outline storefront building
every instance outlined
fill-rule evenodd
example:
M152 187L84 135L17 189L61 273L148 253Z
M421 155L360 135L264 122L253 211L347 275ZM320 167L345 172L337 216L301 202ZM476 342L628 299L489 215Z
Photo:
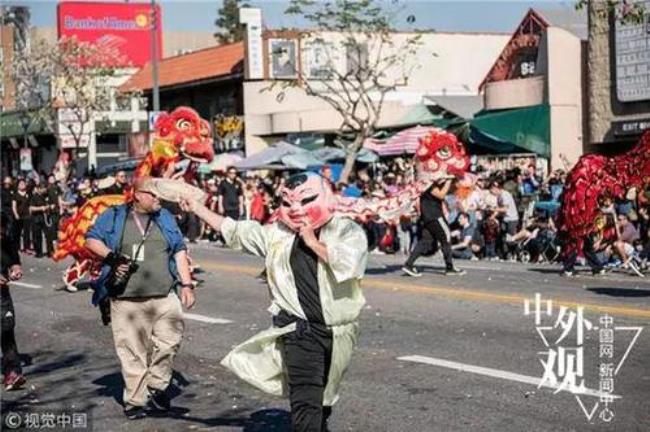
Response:
M191 53L163 59L159 64L159 86L161 111L170 111L179 106L188 106L193 108L204 118L211 122L215 139L215 148L218 152L243 150L243 137L244 129L243 116L244 110L242 90L244 51L242 42L202 49ZM120 91L141 91L148 100L148 109L152 111L152 73L150 65L146 65L120 87Z
M599 13L599 8L605 6L599 2L589 2L589 41L588 60L589 80L588 93L589 115L589 135L593 151L609 154L615 154L627 149L634 144L645 130L650 129L650 13L650 1L642 1L646 11L643 22L639 23L621 21Z
M325 134L337 131L341 125L341 117L333 107L317 96L311 96L298 86L289 88L273 87L273 83L285 78L295 80L297 67L301 76L309 80L323 80L328 74L327 68L333 67L343 75L354 67L354 58L347 55L343 35L335 32L320 32L307 35L297 31L284 31L262 30L262 18L260 9L243 9L239 19L247 26L246 41L246 75L243 98L245 110L246 138L246 154L251 155L288 136L321 133ZM404 82L400 82L395 90L387 93L378 124L379 128L392 126L409 113L415 105L443 102L444 98L476 98L479 94L479 85L508 39L509 35L490 33L437 33L419 33L420 43L414 56L417 64ZM396 47L406 39L412 37L415 33L397 32L391 36ZM326 54L329 49L334 54Z
M555 26L539 13L531 9L526 15L486 76L481 85L485 104L484 111L476 116L472 124L477 130L476 139L497 152L528 153L542 159L546 169L569 169L585 151L586 120L583 112L584 102L586 41L571 31Z

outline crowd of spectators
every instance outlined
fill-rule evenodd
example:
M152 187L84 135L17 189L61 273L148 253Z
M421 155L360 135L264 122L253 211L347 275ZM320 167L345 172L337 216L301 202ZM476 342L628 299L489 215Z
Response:
M566 175L562 169L544 175L532 158L522 160L521 165L502 170L489 165L473 164L470 175L455 182L446 199L445 214L451 230L453 256L460 259L515 260L540 262L557 260L560 250L555 219ZM108 180L89 177L58 182L53 175L32 175L25 177L3 177L2 208L16 220L16 228L20 233L20 250L38 257L51 254L59 220L73 212L88 199L96 195L122 193L128 184L128 173L119 170ZM206 205L214 211L235 219L250 219L266 223L280 203L279 192L289 172L272 172L265 176L241 173L231 166L226 172L203 175L197 185L206 192ZM616 228L617 237L614 241L599 243L597 252L604 263L627 266L632 258L638 258L637 264L644 265L650 248L649 233L649 213L650 191L631 191L625 198L612 204L611 216L607 223ZM332 182L333 187L344 196L377 199L394 196L414 181L414 164L406 158L397 158L363 167L354 173L347 184ZM418 238L418 209L391 224L377 219L364 223L371 252L375 254L409 254ZM179 209L175 209L181 227L190 242L221 242L220 236L192 215L183 214ZM332 168L325 164L319 173L332 181Z

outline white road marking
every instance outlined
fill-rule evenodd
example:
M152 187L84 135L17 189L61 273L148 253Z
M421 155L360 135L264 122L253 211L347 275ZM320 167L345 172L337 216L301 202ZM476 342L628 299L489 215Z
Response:
M193 320L201 322L216 324L228 324L234 322L228 319L218 318L214 318L202 315L190 313L183 313L183 317L186 319Z
M539 387L542 379L538 377L529 376L501 370L471 365L453 361L417 355L404 356L396 358L399 360L426 364L443 367L463 372L468 372L481 375L534 385ZM610 393L605 393L595 390L586 388L581 392L570 392L575 395L583 395L598 397L605 395L615 398L621 397ZM545 383L540 386L555 389L559 388L560 384L553 385L549 383Z
M40 289L44 287L41 285L37 285L21 282L10 282L10 285L13 285L22 287L36 289Z

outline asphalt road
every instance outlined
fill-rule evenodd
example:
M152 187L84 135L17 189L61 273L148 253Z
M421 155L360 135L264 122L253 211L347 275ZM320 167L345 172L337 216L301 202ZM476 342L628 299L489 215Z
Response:
M566 279L558 276L558 267L490 262L459 262L469 273L460 277L443 277L438 259L423 259L424 276L417 279L401 275L402 256L372 256L363 286L367 302L361 317L362 336L342 386L342 393L331 420L331 431L552 431L589 430L650 431L650 327L650 295L650 281L622 273ZM262 269L262 260L202 243L193 248L193 256L203 265L202 284L197 290L197 304L186 321L186 333L181 351L176 359L172 393L177 408L171 417L125 421L121 405L122 382L109 328L101 326L98 312L89 305L90 292L69 293L61 290L60 273L64 265L25 258L23 283L12 288L18 322L17 337L29 382L25 390L2 394L2 413L44 413L60 408L69 413L87 413L95 431L176 431L181 430L258 431L288 431L288 401L267 395L243 383L218 364L230 348L270 325L267 287L253 277ZM614 319L614 367L618 366L634 337L639 334L613 379L616 401L609 405L615 416L610 423L598 418L603 406L599 396L599 330L584 328L584 368L582 374L588 394L576 395L566 391L536 386L544 374L547 350L576 346L577 315L570 315L580 304L584 309L584 316L592 326L601 326L600 317L606 313ZM553 301L551 316L541 307L540 324L552 329L536 330L534 294ZM569 333L559 344L554 344L566 323ZM531 299L529 316L524 313L524 300ZM547 368L562 379L556 363ZM585 415L595 409L591 422ZM551 346L545 348L542 335Z

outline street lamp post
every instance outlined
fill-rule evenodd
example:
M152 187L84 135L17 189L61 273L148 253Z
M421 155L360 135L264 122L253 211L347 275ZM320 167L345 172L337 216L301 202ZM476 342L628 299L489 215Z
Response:
M24 149L28 149L28 131L31 121L31 119L27 111L23 111L20 118L21 124L23 131L23 143ZM22 170L22 162L20 162L19 165L19 170ZM21 159L22 157L22 152L21 154Z
M152 80L153 84L152 89L153 107L153 111L156 112L160 111L159 83L158 82L158 60L157 33L158 19L156 11L156 0L151 0L151 11L152 21L151 28L152 32L151 39L151 48Z

